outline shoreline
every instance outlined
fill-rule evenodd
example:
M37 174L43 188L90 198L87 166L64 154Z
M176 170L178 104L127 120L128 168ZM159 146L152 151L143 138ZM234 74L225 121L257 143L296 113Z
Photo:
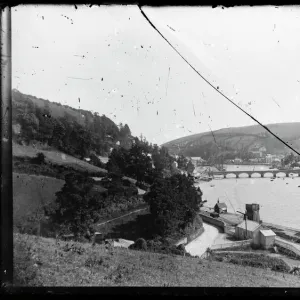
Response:
M281 231L289 231L294 233L294 235L299 234L300 236L300 229L293 228L285 226L272 223L264 222L262 222L262 226L263 225L267 227L272 227L278 229L279 231L283 230Z

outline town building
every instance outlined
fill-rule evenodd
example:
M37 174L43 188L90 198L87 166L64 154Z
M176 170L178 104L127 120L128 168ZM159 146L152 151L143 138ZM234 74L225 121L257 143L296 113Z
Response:
M276 234L271 230L260 230L260 244L263 249L269 249L273 247L275 243L275 238Z
M261 158L265 156L267 149L265 147L258 144L256 144L250 149L250 154L251 152L254 157L255 158Z
M239 158L235 158L234 161L234 163L239 163L243 162L243 160Z
M235 237L241 240L248 239L252 239L254 245L259 245L260 243L260 234L261 224L258 223L250 220L244 220L243 222L236 226L235 231Z
M214 211L218 213L226 213L227 211L227 205L224 203L222 203L218 202L214 207Z
M204 164L205 162L206 164L206 160L205 160L200 157L191 157L192 163L196 166L200 166Z

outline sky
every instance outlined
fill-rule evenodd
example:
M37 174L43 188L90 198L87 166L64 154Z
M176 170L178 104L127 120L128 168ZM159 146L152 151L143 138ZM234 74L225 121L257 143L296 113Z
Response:
M89 6L59 5L20 5L12 8L12 86L23 93L56 102L106 115L116 123L127 123L135 136L144 135L149 142L161 144L180 137L222 128L255 125L256 123L222 96L195 72L151 26L142 15L137 6ZM300 122L300 6L268 6L246 7L220 8L206 7L143 7L144 11L150 20L181 54L202 76L234 102L262 123Z

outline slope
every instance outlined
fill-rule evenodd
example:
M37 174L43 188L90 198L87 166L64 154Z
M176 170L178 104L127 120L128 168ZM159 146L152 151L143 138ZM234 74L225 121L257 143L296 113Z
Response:
M188 136L162 144L175 154L182 153L188 156L200 156L207 159L210 151L210 153L226 154L226 152L235 154L239 151L250 151L253 147L258 146L265 147L267 152L271 154L278 154L290 152L288 148L259 125L253 125L244 127L226 128L214 131L212 135L211 131ZM267 125L267 127L279 137L300 151L300 122L296 122L294 123L280 123Z

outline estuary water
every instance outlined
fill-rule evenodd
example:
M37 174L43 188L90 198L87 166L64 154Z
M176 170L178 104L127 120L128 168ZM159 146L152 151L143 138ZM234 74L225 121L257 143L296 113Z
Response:
M296 175L292 178L285 178L285 174L279 173L277 178L271 181L271 174L266 178L261 178L253 173L252 178L247 178L246 173L244 178L237 178L233 175L228 175L229 179L214 179L209 182L201 182L195 186L200 186L203 192L203 199L208 201L204 206L213 207L218 201L226 203L228 212L245 211L245 204L257 203L260 204L260 217L264 222L271 223L293 228L300 230L300 178ZM269 169L269 166L263 165L249 166L237 165L228 165L223 167L228 171L235 171L264 170Z

